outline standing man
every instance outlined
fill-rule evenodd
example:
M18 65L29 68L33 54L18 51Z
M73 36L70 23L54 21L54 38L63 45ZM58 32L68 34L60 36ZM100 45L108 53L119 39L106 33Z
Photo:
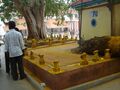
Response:
M22 61L23 57L23 50L25 49L23 39L21 33L15 30L15 27L16 25L14 21L9 21L8 26L9 24L9 31L10 32L6 33L5 38L5 49L7 53L8 51L10 60L11 65L10 63L11 67L11 73L13 80L18 80L18 76L19 76L17 71L19 69L20 79L24 79L26 76L25 75ZM17 69L17 65L18 67L18 69Z

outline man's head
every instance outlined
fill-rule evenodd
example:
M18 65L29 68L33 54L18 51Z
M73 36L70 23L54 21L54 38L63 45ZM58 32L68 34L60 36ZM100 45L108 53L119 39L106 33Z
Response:
M8 26L9 24L9 29L15 29L16 25L14 21L9 21Z

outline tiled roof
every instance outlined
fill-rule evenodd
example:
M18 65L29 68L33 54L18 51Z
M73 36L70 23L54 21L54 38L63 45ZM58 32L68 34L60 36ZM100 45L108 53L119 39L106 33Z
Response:
M18 19L16 20L16 24L17 28L19 28L21 30L27 30L27 26L24 18L20 19Z
M74 8L82 7L86 7L94 5L103 3L104 2L106 1L104 0L77 0L77 1L71 4L70 6Z
M93 0L77 0L77 1L72 3L71 6L74 6L78 4L88 2Z
M47 20L47 21L46 25L47 23L47 28L57 28L64 27L68 27L68 24L65 22L64 21L62 25L57 25L58 21L57 21L54 19L51 19Z

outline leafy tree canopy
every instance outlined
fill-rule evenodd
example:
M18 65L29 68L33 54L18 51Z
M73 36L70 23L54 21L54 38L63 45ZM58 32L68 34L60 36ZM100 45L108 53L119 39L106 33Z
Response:
M63 20L63 16L68 13L65 12L67 11L69 7L69 3L74 2L72 1L77 1L75 0L45 0L45 16L49 17L56 16L58 17L56 18L62 18ZM2 3L0 5L0 14L1 14L0 18L4 21L5 19L9 20L13 17L17 16L21 16L21 15L18 10L15 6L15 5L14 1L16 0L2 0ZM43 0L19 0L20 3L22 3L21 5L26 8L29 7L30 7L34 4L32 3L35 2L36 9L40 6L40 2Z

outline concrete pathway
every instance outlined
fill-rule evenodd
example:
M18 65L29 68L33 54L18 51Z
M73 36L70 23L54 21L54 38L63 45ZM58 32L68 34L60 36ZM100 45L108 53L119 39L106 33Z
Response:
M87 90L120 90L120 78L119 78L112 80L108 82L102 84L89 89Z
M0 55L1 65L2 67L0 69L0 90L35 90L32 86L26 79L22 80L14 81L12 79L9 75L5 73L5 64L4 51L4 45L0 46Z

